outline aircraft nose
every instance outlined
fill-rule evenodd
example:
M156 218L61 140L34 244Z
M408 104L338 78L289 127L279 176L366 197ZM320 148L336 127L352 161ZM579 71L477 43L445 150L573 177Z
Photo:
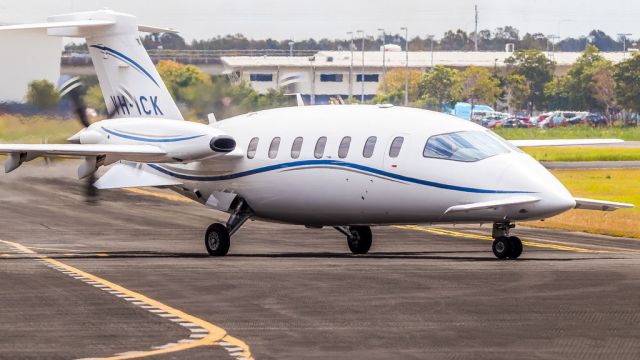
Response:
M523 154L514 154L514 160L502 176L501 183L501 188L518 189L540 199L529 211L526 215L529 218L545 218L557 215L575 207L576 203L573 197L563 184L538 162L527 155Z

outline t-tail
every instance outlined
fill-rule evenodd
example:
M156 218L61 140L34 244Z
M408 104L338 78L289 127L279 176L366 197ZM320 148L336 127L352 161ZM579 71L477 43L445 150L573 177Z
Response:
M163 82L143 45L138 32L167 32L171 30L138 25L135 16L119 13L109 10L90 11L53 16L49 18L47 23L22 25L4 27L3 30L35 29L36 28L47 29L49 35L54 36L85 38L90 53L109 114L115 118L142 117L152 117L179 120L183 120L182 115Z

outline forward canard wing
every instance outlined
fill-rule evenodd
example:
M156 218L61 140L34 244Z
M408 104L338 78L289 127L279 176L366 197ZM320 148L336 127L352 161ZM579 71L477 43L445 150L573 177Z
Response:
M540 198L532 196L522 195L524 196L514 196L503 199L481 202L459 205L453 206L449 208L445 211L445 215L446 214L475 211L479 210L496 209L507 206L522 205L534 203L540 201Z
M592 210L605 211L614 211L619 209L632 208L635 206L632 204L604 201L591 199L581 198L573 198L576 202L576 209Z

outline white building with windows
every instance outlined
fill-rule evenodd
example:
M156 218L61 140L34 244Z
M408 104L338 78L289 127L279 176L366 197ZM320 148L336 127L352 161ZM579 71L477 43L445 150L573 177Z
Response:
M375 51L365 52L353 51L322 51L311 57L264 56L258 57L242 56L221 58L226 73L236 81L247 80L259 93L264 93L269 89L285 87L290 93L301 93L307 103L314 104L327 103L331 97L341 97L345 100L351 96L359 100L363 97L366 101L376 95L382 79L383 63L387 70L406 67L406 53L395 51L379 52ZM472 65L493 68L505 67L505 60L513 54L505 52L409 52L409 68L425 71L437 65L462 69ZM577 59L582 53L547 53L547 56L557 62L557 72L562 75ZM630 53L601 53L604 57L616 63L630 56Z

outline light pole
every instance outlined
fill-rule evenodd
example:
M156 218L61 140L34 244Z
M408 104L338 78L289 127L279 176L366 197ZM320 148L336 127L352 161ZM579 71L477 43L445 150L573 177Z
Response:
M311 90L310 103L311 105L315 105L315 98L316 74L314 65L313 65L315 60L315 56L310 56L308 59L310 63L311 73Z
M383 94L386 94L386 83L385 79L386 73L386 41L385 30L381 28L377 30L382 33L382 50L381 48L382 54L382 59L383 71L382 82Z
M551 34L547 36L547 41L551 43L551 54L552 59L555 59L555 44L554 40L561 38L557 35Z
M289 56L292 57L293 57L293 52L294 44L296 44L292 41L291 40L288 44L290 49L290 53Z
M430 40L431 61L431 70L433 70L434 64L434 35L426 35L426 38Z
M365 93L364 83L365 61L365 36L364 31L358 29L357 33L360 34L362 41L362 71L360 77L361 75L360 81L361 79L361 103L364 103Z
M352 100L353 94L353 63L354 43L354 34L351 30L351 32L347 32L347 35L351 35L350 50L351 54L350 59L349 82L349 100Z
M408 107L409 97L409 46L408 31L408 27L403 27L400 29L405 31L405 88L404 105Z
M623 52L626 56L626 39L627 37L633 35L629 33L618 33L620 34L616 34L622 39L623 45Z

